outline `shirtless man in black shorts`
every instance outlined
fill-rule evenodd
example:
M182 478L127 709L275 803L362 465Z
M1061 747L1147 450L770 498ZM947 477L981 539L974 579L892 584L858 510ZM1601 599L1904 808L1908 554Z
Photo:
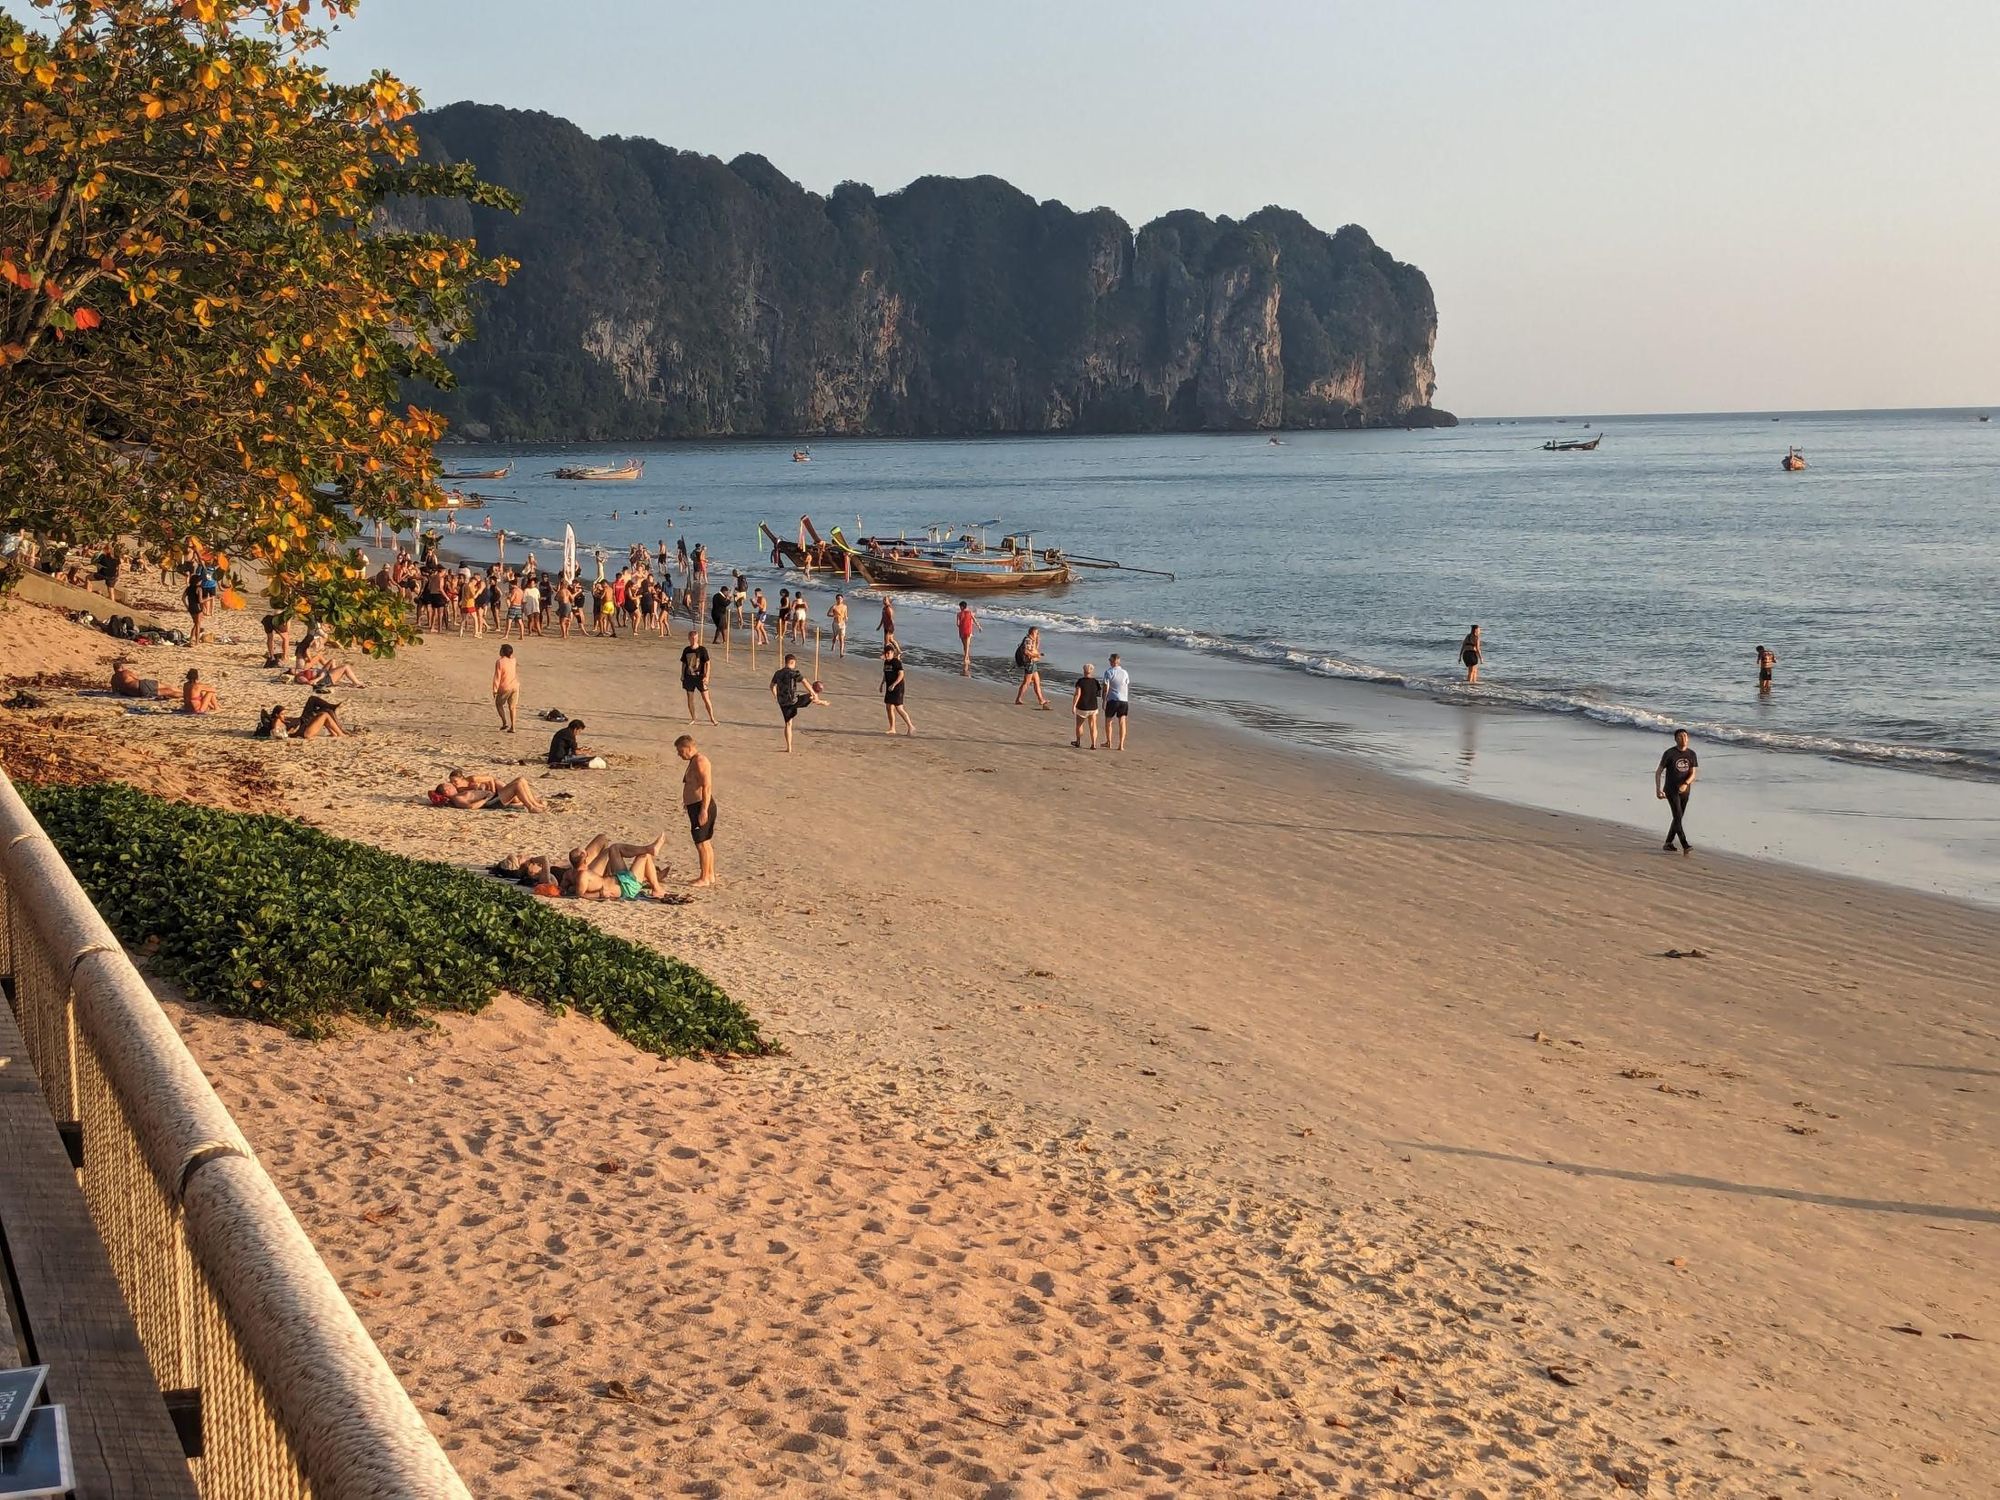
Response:
M1768 694L1772 691L1775 665L1777 660L1775 654L1762 644L1756 648L1758 668L1758 689L1760 694Z
M702 643L700 629L689 631L688 642L680 657L681 685L687 699L689 724L696 723L695 710L697 697L707 713L710 725L717 725L709 690L709 684L712 667L710 653Z
M716 884L712 841L716 823L716 808L711 764L708 758L700 752L692 736L682 735L675 742L676 753L687 764L682 791L682 800L699 860L699 877L691 883L699 888Z

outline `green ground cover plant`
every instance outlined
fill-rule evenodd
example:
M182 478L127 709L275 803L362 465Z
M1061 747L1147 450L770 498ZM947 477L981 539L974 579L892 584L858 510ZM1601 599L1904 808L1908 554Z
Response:
M769 1051L754 1020L700 970L553 909L523 891L453 867L411 859L328 835L293 820L166 802L118 783L92 786L23 788L23 795L93 901L128 945L147 950L154 968L228 1013L271 1023L303 1036L326 1036L344 1017L415 1026L437 1011L479 1012L503 989L557 1011L568 1007L595 1018L638 1047L663 1056Z

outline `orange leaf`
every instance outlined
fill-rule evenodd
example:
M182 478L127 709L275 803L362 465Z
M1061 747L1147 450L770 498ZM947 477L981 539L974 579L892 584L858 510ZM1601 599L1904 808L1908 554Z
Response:
M78 330L87 330L97 328L101 323L101 318L93 309L78 307L73 314L75 325Z

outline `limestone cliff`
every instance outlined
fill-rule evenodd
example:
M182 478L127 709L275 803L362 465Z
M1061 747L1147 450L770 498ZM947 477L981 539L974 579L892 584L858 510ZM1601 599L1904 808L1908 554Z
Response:
M1035 201L997 178L925 178L887 196L850 182L821 198L753 155L729 163L631 138L594 139L550 116L461 103L421 119L425 152L437 160L467 160L526 202L519 218L456 205L399 207L398 224L476 233L484 248L522 261L514 281L485 298L479 339L456 352L459 389L432 396L466 435L513 439L639 439L689 436L1195 430L1430 424L1453 420L1431 407L1436 310L1427 279L1351 225L1327 236L1294 212L1270 207L1240 222L1177 211L1133 231L1114 213Z

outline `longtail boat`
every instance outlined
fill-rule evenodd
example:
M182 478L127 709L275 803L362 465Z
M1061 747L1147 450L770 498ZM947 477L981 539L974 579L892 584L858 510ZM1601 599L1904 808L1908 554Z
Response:
M1792 472L1805 470L1808 466L1801 449L1792 447L1781 461L1781 467L1784 471Z
M1542 445L1543 451L1565 452L1578 451L1594 451L1602 440L1601 433L1588 440L1549 440Z
M785 539L766 523L758 522L759 538L770 543L773 564L805 569L839 569L842 565L842 555L839 549L820 537L809 517L801 516L799 541Z
M910 546L893 553L878 542L859 549L848 544L837 527L831 534L836 547L871 586L898 589L920 589L959 594L1033 591L1063 586L1073 581L1074 571L1059 553L1036 554L1031 548L988 554L940 552L924 553Z
M636 480L644 473L644 461L634 461L621 465L586 465L564 466L552 472L557 479L602 482Z
M493 480L505 478L509 475L513 466L511 462L499 468L480 470L446 470L441 477L447 481Z

